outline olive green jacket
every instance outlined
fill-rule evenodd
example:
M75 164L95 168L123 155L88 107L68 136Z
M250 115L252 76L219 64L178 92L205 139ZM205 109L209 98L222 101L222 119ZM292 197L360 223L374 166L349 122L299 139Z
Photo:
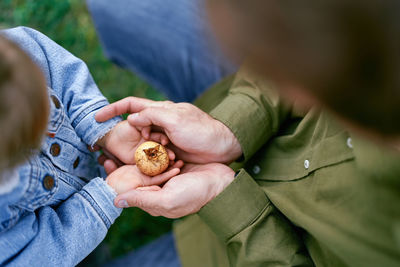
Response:
M244 157L243 165L237 164L233 168L241 168L233 183L195 215L186 218L174 224L174 231L182 264L189 267L203 266L400 266L400 157L349 134L344 130L328 115L312 109L302 114L293 106L284 106L279 96L270 85L242 72L218 84L197 101L197 105L230 128L241 144Z

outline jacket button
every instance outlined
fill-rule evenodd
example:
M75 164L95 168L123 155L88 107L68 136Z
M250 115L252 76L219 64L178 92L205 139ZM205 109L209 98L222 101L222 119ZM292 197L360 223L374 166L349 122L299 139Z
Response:
M304 164L305 169L309 169L310 162L308 161L310 160L306 160L305 159Z
M50 151L51 155L55 156L55 157L59 155L60 153L61 148L59 144L55 143L53 143L50 148Z
M45 189L50 191L54 187L55 183L55 182L53 177L49 175L48 175L44 177L43 181L43 185Z
M353 140L349 137L346 142L348 147L351 148L353 148L352 141Z
M51 94L51 98L56 108L59 109L61 106L59 101L56 96L52 95Z
M80 159L81 158L77 157L73 164L73 168L76 169L78 167L80 160Z
M256 165L253 167L253 173L255 174L259 174L261 170L260 166Z

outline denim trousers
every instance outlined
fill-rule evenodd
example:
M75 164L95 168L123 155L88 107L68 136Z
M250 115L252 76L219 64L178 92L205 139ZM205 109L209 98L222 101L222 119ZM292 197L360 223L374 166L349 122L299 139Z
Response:
M107 57L118 65L130 70L145 80L171 100L177 102L192 102L206 89L223 77L232 74L238 68L226 58L222 53L207 21L207 16L205 10L205 0L118 0L87 0L88 6L105 53Z

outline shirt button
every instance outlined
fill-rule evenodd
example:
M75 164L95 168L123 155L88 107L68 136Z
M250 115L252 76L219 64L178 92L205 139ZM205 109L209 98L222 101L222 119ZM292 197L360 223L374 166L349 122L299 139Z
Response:
M56 108L59 109L61 106L59 101L56 96L52 95L51 94L51 98Z
M253 173L255 174L259 174L261 170L260 166L256 165L253 167Z
M308 169L310 164L309 160L305 160L304 163L305 170L306 169Z
M352 140L350 137L346 139L348 140L346 141L347 145L349 148L353 148L352 141Z
M55 183L55 182L53 177L49 175L48 175L44 177L43 181L43 185L45 189L50 191L54 187Z
M55 156L55 157L59 155L60 153L61 148L59 144L55 143L53 143L50 148L50 151L51 155Z
M77 157L73 164L73 168L76 169L78 167L80 160L80 159L81 158Z

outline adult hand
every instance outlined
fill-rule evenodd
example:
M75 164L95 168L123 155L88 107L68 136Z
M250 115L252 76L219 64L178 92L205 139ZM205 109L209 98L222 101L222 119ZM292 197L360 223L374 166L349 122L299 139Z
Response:
M213 162L228 163L240 157L242 153L240 145L238 141L229 128L219 121L213 118L193 105L186 103L173 103L169 101L158 102L140 98L132 97L128 97L105 107L96 114L96 121L103 122L115 116L127 113L135 113L128 117L129 123L136 127L142 127L142 134L145 139L151 139L155 129L160 130L167 135L169 139L173 144L172 148L179 158L186 162L199 163L209 163Z
M223 191L234 179L234 171L225 165L216 163L203 165L187 164L182 168L181 173L171 179L161 188L157 186L144 187L129 191L116 197L115 201L115 205L122 208L131 207L138 207L154 216L162 216L170 218L177 218L198 212L201 208Z
M111 130L103 137L99 139L97 143L100 147L104 148L104 152L108 158L113 159L112 155L114 156L125 164L135 164L134 154L138 146L142 143L146 141L141 134L135 127L131 125L126 121L121 121ZM168 138L163 134L157 133L152 134L152 139L164 145L168 144ZM168 155L171 161L175 159L175 154L170 150L168 150ZM110 163L109 161L103 161L104 165Z

